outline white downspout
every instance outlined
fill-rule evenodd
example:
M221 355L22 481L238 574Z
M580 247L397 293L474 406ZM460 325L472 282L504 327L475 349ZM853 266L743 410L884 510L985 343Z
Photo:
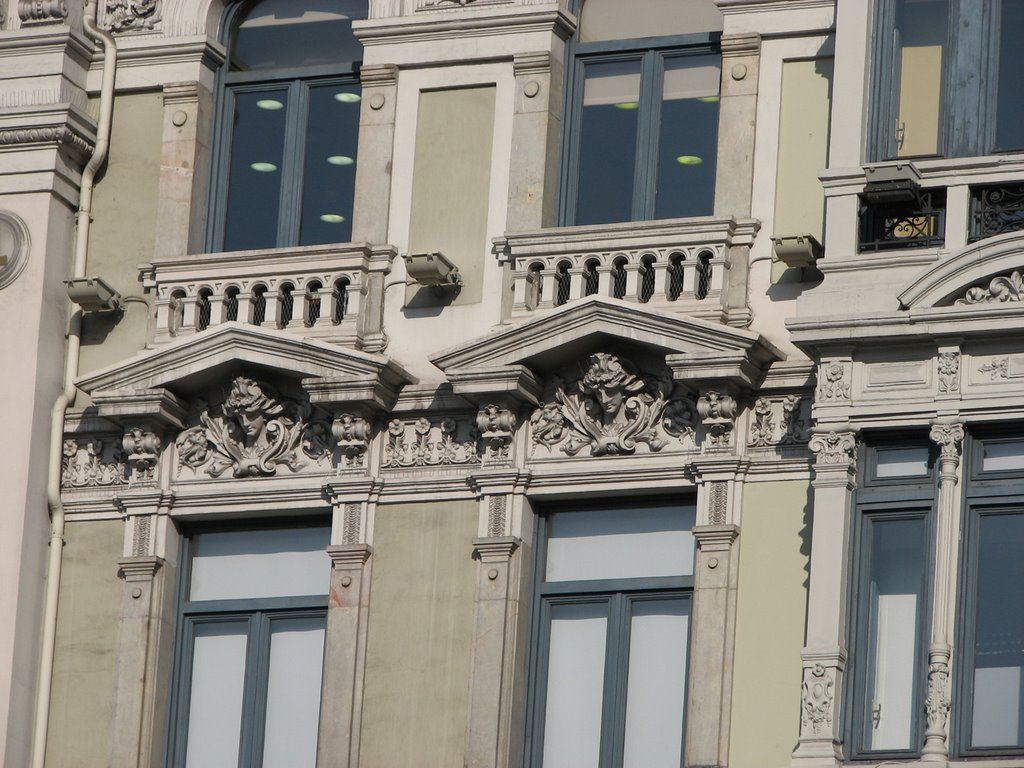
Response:
M32 744L32 768L43 768L45 763L56 633L58 602L64 540L65 518L61 495L61 476L64 421L67 408L74 400L77 391L74 382L78 375L82 320L82 308L72 304L68 326L63 388L52 409L47 487L47 499L51 520L39 672ZM116 45L112 36L97 25L97 0L86 0L83 22L85 33L103 49L103 66L96 145L81 175L72 272L72 278L84 277L87 263L93 192L96 174L107 158L111 129L116 68Z

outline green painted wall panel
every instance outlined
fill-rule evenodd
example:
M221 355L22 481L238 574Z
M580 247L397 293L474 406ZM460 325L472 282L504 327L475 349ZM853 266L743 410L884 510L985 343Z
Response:
M361 768L458 768L463 765L473 626L476 564L471 557L473 540L477 530L478 505L472 501L379 506L374 522L374 548L361 740Z
M744 489L738 593L729 768L788 768L799 733L802 665L800 654L804 637L810 537L809 483L801 481L748 484Z

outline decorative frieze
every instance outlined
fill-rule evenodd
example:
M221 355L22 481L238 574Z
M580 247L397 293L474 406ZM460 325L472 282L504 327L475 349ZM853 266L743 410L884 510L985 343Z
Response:
M591 456L633 454L642 443L652 452L660 451L674 438L678 441L694 434L692 422L686 421L693 408L680 404L668 405L678 399L672 397L673 383L667 369L656 375L645 375L628 359L603 352L591 355L582 374L570 379L552 378L550 396L531 417L532 440L535 446L544 446L552 451L557 450L574 457L587 449Z
M996 357L982 364L978 367L978 372L982 374L988 374L992 380L1005 379L1009 378L1009 357Z
M501 407L493 404L489 404L480 409L477 416L477 428L484 451L483 459L485 463L507 463L510 458L510 448L514 435L517 422L516 415L510 409Z
M830 731L833 720L833 706L835 691L835 678L833 670L821 664L816 664L804 670L804 679L802 689L802 734L818 736L824 731Z
M996 277L991 280L987 286L975 286L968 289L963 297L956 300L955 305L962 305L1012 303L1021 302L1024 298L1024 278L1021 271L1014 270L1010 274Z
M853 432L842 431L844 432L831 431L827 433L820 433L812 435L809 441L809 447L817 456L817 464L828 465L853 464L855 460L856 437Z
M828 362L822 364L819 369L817 396L818 401L841 400L850 400L851 387L847 379L848 371L848 366L841 362Z
M65 0L18 0L18 9L19 17L23 26L62 23L68 15L68 10Z
M354 502L345 503L344 510L342 543L346 545L359 543L361 532L361 504Z
M713 525L723 525L726 523L728 514L728 483L720 481L718 482L712 482L709 487L709 522Z
M122 486L128 484L128 471L127 456L120 446L114 442L95 439L79 441L68 439L63 442L63 452L61 479L61 486L67 489Z
M41 144L56 144L66 147L76 154L83 156L91 154L94 148L92 140L74 130L66 125L53 125L40 127L0 130L0 146L28 145Z
M478 450L479 435L475 425L449 417L433 422L425 417L420 417L411 423L395 418L388 423L384 454L383 467L389 469L480 464L480 458Z
M960 352L954 351L940 353L937 357L938 387L940 393L953 393L959 391Z
M350 413L344 413L334 420L331 429L340 451L340 459L339 468L345 470L357 470L365 467L365 458L372 435L372 427L367 419Z
M160 8L160 0L107 0L106 7L106 16L108 28L113 32L146 31L152 30L161 19Z
M752 448L794 445L806 443L808 438L808 421L804 413L805 400L797 395L787 395L781 398L758 398L754 405L749 437L747 445Z
M495 495L488 498L488 514L487 529L489 538L500 537L505 535L507 512L507 497L504 495Z
M239 376L233 382L231 391L222 405L204 410L199 416L200 425L186 430L175 440L179 472L186 468L196 472L202 469L212 477L219 477L230 468L235 478L275 475L282 464L295 473L307 465L306 458L318 463L329 463L333 450L329 440L330 426L324 419L310 419L311 409L309 403L283 398L268 384Z

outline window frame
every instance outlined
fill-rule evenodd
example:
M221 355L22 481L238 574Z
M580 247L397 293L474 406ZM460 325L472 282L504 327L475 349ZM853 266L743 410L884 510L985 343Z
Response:
M534 567L527 659L527 688L524 753L525 766L538 768L543 765L543 758L552 606L607 603L599 768L614 768L621 765L624 746L631 608L634 603L684 599L689 602L689 621L687 629L686 688L683 692L683 708L681 760L685 744L690 678L690 648L693 636L693 608L695 575L582 580L549 582L545 580L549 534L549 515L559 513L579 513L636 507L650 508L695 506L695 501L662 498L633 501L576 502L545 505L536 511ZM694 569L696 565L697 543L694 539Z
M640 103L649 105L638 108L637 137L630 219L620 223L654 220L659 136L664 66L666 59L716 54L721 62L721 31L654 37L580 43L575 33L566 45L567 62L562 110L564 117L561 128L558 197L558 226L576 226L580 164L585 64L640 61ZM572 9L579 16L583 3L578 0ZM719 125L716 125L716 152ZM712 190L712 211L714 202L714 188Z
M195 547L194 538L203 534L298 528L330 527L329 519L313 519L270 521L250 526L215 525L190 528L182 532L175 610L173 657L168 711L167 768L184 768L187 752L195 634L195 627L204 624L237 622L246 626L246 657L244 665L239 743L239 766L262 764L266 715L271 629L274 621L300 618L322 618L325 635L325 651L330 582L329 564L325 565L324 594L318 595L192 601L188 599ZM324 669L322 661L321 680Z
M931 579L925 578L921 610L917 625L918 636L916 654L919 660L912 697L911 749L864 749L864 734L870 714L867 700L871 660L867 654L871 647L870 628L870 592L866 587L870 581L872 527L876 520L923 520L926 573L934 572L937 529L938 479L936 452L927 439L887 439L883 437L860 446L859 478L854 500L853 522L850 539L851 569L847 588L851 619L847 622L848 676L843 720L844 744L847 759L877 761L909 759L919 756L924 745L925 729L924 706L927 693L927 665L934 587ZM878 478L878 450L902 448L928 448L928 474Z
M237 19L261 0L243 0L233 4L223 16L219 38L227 47L227 54L215 77L215 96L210 175L208 187L209 213L206 224L205 251L211 253L224 252L230 186L231 142L236 94L279 88L287 95L276 239L273 244L255 250L300 247L305 140L307 129L310 89L315 86L334 85L353 87L361 93L360 71L362 60L336 62L311 66L235 72L230 69L232 36Z

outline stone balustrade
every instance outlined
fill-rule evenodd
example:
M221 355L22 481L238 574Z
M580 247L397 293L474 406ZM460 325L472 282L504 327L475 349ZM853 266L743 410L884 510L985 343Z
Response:
M155 293L156 318L152 341L160 343L232 321L295 332L361 348L368 346L360 336L363 328L374 328L374 323L360 322L360 316L372 307L379 313L380 301L368 301L369 295L383 292L383 277L389 272L398 250L389 245L335 244L212 254L198 254L156 259L152 263L139 265L144 287Z
M512 317L518 317L565 304L588 295L596 294L676 310L711 320L729 320L728 291L731 270L740 258L744 268L740 271L745 279L745 259L760 223L749 219L690 218L686 219L560 228L508 235L494 240L494 250L500 262L510 264L513 284Z

